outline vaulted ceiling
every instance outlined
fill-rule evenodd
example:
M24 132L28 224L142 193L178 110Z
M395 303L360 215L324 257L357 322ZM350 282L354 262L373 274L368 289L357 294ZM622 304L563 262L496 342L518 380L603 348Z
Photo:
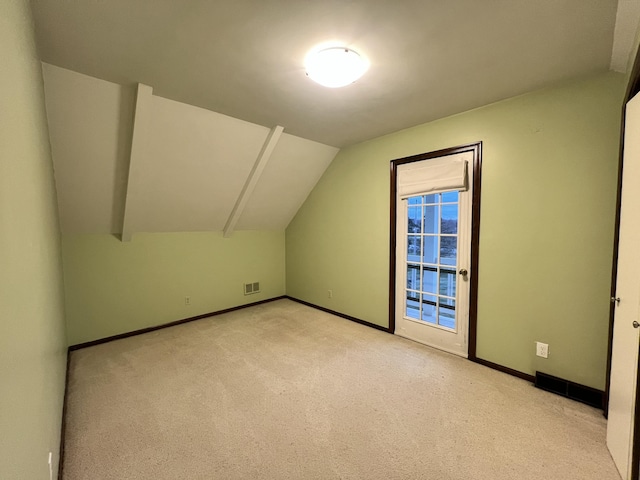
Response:
M80 233L121 234L128 239L137 232L223 231L230 236L234 230L284 230L337 152L336 148L214 112L153 95L149 87L136 95L135 88L101 80L47 64L43 64L46 104L62 231L67 234Z
M143 83L152 86L156 95L193 105L264 126L282 125L291 134L333 146L341 147L547 86L571 78L609 69L613 51L616 68L624 68L634 39L639 1L620 0L619 29L613 49L618 0L327 0L134 0L82 1L33 0L34 14L42 61L119 84ZM306 52L316 44L334 40L343 42L370 58L371 70L358 82L342 89L326 89L306 78L303 63Z
M251 229L284 229L341 147L587 74L627 68L640 16L638 0L320 0L136 0L82 1L32 0L39 49L44 65L45 92L62 227L64 233L122 233L124 239L136 232L152 232ZM316 84L305 75L303 63L307 50L326 41L339 41L368 57L372 66L363 78L343 89L329 89Z
M281 230L285 228L339 149L278 131L278 139L272 137L268 128L207 110L148 94L146 112L141 111L134 89L49 65L43 64L47 113L58 195L62 233L124 233L129 238L135 232L222 231L230 235L234 229L255 230ZM269 138L273 149L267 158L262 154ZM141 112L147 115L145 131L140 133ZM136 137L142 145L141 151L134 152ZM234 216L234 209L241 204L241 210ZM259 173L254 170L261 160Z

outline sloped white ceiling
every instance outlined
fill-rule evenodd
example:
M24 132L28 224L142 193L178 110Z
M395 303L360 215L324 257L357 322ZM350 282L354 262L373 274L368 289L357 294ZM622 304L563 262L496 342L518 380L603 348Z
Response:
M100 80L43 63L46 103L63 233L122 233L124 208L126 198L127 224L133 232L222 231L269 135L269 128L189 105L151 95L144 139L144 154L134 158L137 175L129 177L135 98L134 88ZM286 227L337 153L339 149L284 133L280 138L240 216L235 229L250 230L280 230Z
M193 231L222 230L269 132L267 128L188 105L154 96L152 100L151 122L146 155L137 166L143 173L137 184L129 185L137 194L137 201L133 204L131 221L135 231L151 232L168 231ZM284 228L271 222L268 228Z
M122 226L129 160L134 100L134 91L132 87L127 87L89 77L43 63L45 99L54 164L60 219L62 231L68 233L119 233Z
M121 84L138 82L153 86L157 95L208 109L265 126L284 125L288 133L327 144L342 147L588 74L607 71L611 61L617 5L638 0L190 0L32 0L39 51L45 62ZM371 69L357 82L342 89L326 89L305 77L304 58L308 50L322 42L337 41L369 57ZM620 58L626 58L633 42L620 50Z
M336 148L284 133L281 137L237 225L237 229L268 229L270 224L288 225L308 195L322 175L338 151Z

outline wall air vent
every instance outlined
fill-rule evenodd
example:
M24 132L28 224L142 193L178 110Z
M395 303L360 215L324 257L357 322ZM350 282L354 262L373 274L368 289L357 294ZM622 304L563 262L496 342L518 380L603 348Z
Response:
M254 282L252 283L245 283L244 286L244 294L247 295L258 293L260 292L260 286L259 282Z

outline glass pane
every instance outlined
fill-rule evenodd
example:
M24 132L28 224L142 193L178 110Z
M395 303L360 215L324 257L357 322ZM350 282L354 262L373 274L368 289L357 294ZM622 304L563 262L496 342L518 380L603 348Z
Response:
M420 205L422 202L422 196L418 196L414 197L409 197L408 200L408 204L411 205Z
M421 219L422 207L418 206L419 207L411 206L408 209L408 233L420 233L421 229Z
M428 233L437 234L438 232L439 210L439 206L435 205L436 206L428 206L424 207L424 233Z
M455 327L455 301L446 299L441 299L441 303L438 309L438 324L446 327L454 329Z
M456 274L455 270L445 269L441 269L440 274L439 289L439 293L446 296L455 297L456 293Z
M419 320L420 318L420 294L413 292L407 292L406 316L412 318Z
M423 295L422 304L422 320L426 322L436 324L436 297L429 295Z
M447 192L442 194L442 201L443 203L454 202L458 202L459 195L459 191L453 191L451 192Z
M430 204L434 204L438 203L438 194L434 194L430 195L426 195L424 198L424 203Z
M426 263L436 264L438 255L438 236L424 236L423 239L423 262Z
M420 265L415 265L409 264L407 267L407 289L415 290L419 290L421 285L420 272Z
M441 243L440 248L440 263L444 265L456 265L457 251L457 237L453 236L443 236L439 238Z
M458 229L458 205L457 204L453 205L443 205L441 208L441 233L446 234L456 234Z
M437 281L437 267L425 267L423 270L423 281L422 292L437 293L437 287L436 289Z
M447 307L450 309L454 309L455 305L455 300L453 299L446 298L440 297L439 302L440 305L443 306Z
M407 238L408 247L407 245L407 260L413 262L421 262L421 236L417 235L409 235Z

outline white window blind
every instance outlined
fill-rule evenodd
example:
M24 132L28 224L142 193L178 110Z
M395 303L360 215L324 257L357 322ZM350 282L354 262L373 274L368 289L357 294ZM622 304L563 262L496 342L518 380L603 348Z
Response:
M397 182L397 192L400 198L403 199L416 195L436 193L454 190L463 191L468 188L467 181L467 160L461 157L454 156L403 165L398 169Z

